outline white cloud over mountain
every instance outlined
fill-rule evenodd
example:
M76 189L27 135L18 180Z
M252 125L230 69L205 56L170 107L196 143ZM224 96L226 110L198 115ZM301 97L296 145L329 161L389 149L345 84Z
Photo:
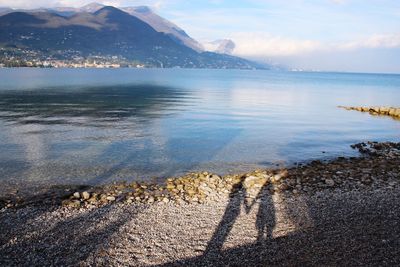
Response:
M249 56L253 57L260 56L285 56L308 52L312 51L321 47L321 43L316 41L308 40L297 40L283 37L279 36L273 36L269 34L263 33L240 33L232 35L232 38L236 45L234 52L234 54L245 56Z
M87 4L94 2L106 5L117 6L125 6L148 5L154 8L158 8L162 6L165 1L161 0L100 0L96 1L92 0L37 0L33 1L27 0L0 0L0 7L4 6L16 8L28 8L51 7L60 7L64 6L73 7L80 7Z
M344 44L339 48L346 49L369 48L396 48L400 47L400 33L398 34L377 34L361 40L357 41L349 42Z
M352 40L344 42L324 42L313 40L292 39L260 32L261 33L240 33L234 34L231 38L235 41L236 47L233 53L240 56L257 57L266 57L270 56L274 57L279 56L290 56L315 52L326 51L337 51L352 50L366 48L400 48L400 34L379 34L370 36L366 38L362 38L358 40Z

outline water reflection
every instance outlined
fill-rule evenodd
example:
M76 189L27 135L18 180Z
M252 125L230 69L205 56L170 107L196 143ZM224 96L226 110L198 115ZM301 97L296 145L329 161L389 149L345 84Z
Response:
M167 157L162 150L166 140L159 133L159 120L164 117L170 117L186 108L194 99L178 88L150 85L125 85L123 86L83 87L71 88L67 87L47 89L0 91L0 126L2 130L0 134L0 174L3 181L22 180L35 182L44 182L48 180L69 182L68 180L96 183L104 182L116 176L127 177L137 177L152 168L151 164Z
M62 88L56 88L27 91L23 90L4 91L0 92L0 118L10 123L27 124L52 125L60 125L64 124L77 126L82 125L86 126L107 127L116 122L122 121L129 118L135 118L142 121L173 114L181 109L184 103L190 100L185 92L176 88L162 86L146 85L124 85L122 86L117 86Z

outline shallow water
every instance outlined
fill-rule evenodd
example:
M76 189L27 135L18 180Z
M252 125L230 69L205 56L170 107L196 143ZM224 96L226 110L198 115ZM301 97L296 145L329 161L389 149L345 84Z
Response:
M43 184L96 184L119 180L149 179L153 177L166 177L196 170L207 170L219 173L240 172L261 167L355 154L348 145L366 140L387 141L400 141L400 121L337 108L338 105L357 106L400 105L400 75L277 72L271 71L210 70L88 69L0 69L0 182Z

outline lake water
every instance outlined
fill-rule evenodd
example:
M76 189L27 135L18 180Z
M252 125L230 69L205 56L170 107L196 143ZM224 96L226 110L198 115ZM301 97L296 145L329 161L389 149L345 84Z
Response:
M191 171L206 170L221 173L239 172L282 164L288 165L313 159L323 159L356 154L348 146L354 143L368 140L385 141L400 141L400 122L388 117L375 117L368 114L338 109L338 105L359 106L400 105L400 75L280 72L268 71L213 70L90 69L0 69L0 183L49 184L97 184L120 180L150 179L154 177L163 178Z

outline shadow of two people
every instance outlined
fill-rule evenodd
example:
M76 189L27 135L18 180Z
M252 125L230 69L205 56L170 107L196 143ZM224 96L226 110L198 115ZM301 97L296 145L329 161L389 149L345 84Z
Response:
M260 189L256 197L249 197L243 184L244 180L243 178L240 183L233 188L229 196L229 201L226 207L225 212L222 218L206 248L204 255L217 254L221 252L223 245L232 229L234 224L241 212L241 208L243 203L246 214L249 214L251 210L256 203L259 203L258 207L258 211L255 224L258 233L257 236L257 242L261 243L272 238L273 230L276 224L275 211L274 203L271 194L268 189L268 183L265 183Z

